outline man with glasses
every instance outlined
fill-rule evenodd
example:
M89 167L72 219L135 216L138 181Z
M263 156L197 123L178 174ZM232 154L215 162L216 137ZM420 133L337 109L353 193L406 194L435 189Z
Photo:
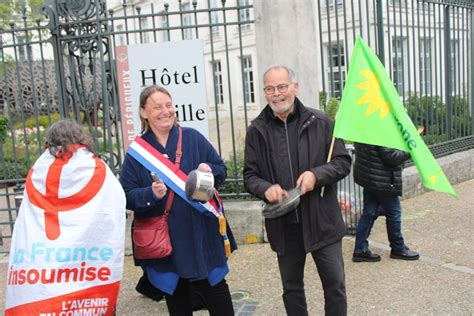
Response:
M287 196L290 189L298 187L301 193L299 204L284 215L274 218L265 218L265 224L270 246L277 254L283 289L283 301L288 315L308 315L304 287L304 267L307 253L310 253L317 267L324 291L325 303L325 313L331 315L347 315L344 267L341 242L345 229L336 194L336 183L350 173L351 159L342 141L335 140L332 155L328 160L330 150L334 123L324 112L304 106L297 97L299 85L292 70L285 66L272 66L264 74L264 92L268 104L248 128L245 143L244 184L248 192L269 204L279 203Z

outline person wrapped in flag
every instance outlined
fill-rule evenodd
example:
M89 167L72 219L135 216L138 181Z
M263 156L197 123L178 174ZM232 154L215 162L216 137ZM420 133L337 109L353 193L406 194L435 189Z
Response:
M46 149L36 161L27 176L22 200L12 237L6 292L5 315L115 315L116 307L123 270L125 234L125 194L117 178L109 168L95 153L93 140L79 124L69 119L62 119L48 128L45 135Z
M173 250L167 258L140 260L135 257L135 264L142 267L152 285L164 294L170 315L188 315L192 314L191 288L200 292L204 296L209 313L217 315L233 315L233 307L229 289L225 277L229 271L227 260L230 251L226 254L224 242L226 238L231 250L236 249L236 244L228 223L223 222L222 202L213 200L205 204L187 200L183 186L188 173L196 169L207 172L212 172L216 189L226 179L226 167L223 160L206 138L195 129L182 127L177 124L172 96L165 88L155 85L143 88L139 100L141 127L142 132L129 147L121 170L120 181L126 194L127 208L134 211L135 220L162 215L169 193L173 191L174 197L169 211L168 224ZM175 164L180 140L182 147L179 168L175 168ZM154 173L163 181L155 181L150 173Z

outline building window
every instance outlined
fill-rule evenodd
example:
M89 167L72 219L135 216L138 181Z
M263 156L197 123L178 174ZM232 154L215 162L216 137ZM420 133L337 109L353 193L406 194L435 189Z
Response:
M26 37L24 36L20 36L17 38L18 50L18 56L19 60L23 61L27 60L28 57L32 59L31 60L33 59L32 52L32 47L30 46L28 41Z
M187 13L189 14L184 14L182 18L183 18L183 27L187 27L192 25L192 14ZM185 28L184 31L183 39L188 40L192 39L193 37L193 35L192 28ZM189 11L190 9L190 5L189 3L185 3L181 5L181 11Z
M125 35L123 34L117 34L117 42L118 46L126 45L125 40ZM124 25L120 24L122 25L117 25L117 33L123 32L124 30Z
M214 61L214 65L213 68L214 74L215 90L214 92L216 97L217 103L218 104L223 104L224 102L224 92L222 76L222 72L221 61Z
M336 6L338 7L342 7L343 3L343 0L327 0L327 8L331 10L335 8Z
M162 41L170 41L169 31L168 28L169 28L168 23L168 17L165 12L166 11L162 11L161 13L160 11L161 17L161 28L163 29L162 34Z
M400 96L403 94L403 79L404 73L403 69L404 65L403 59L404 55L403 50L404 46L404 39L400 37L394 37L392 43L392 80L395 87Z
M211 28L211 32L213 36L219 36L219 26L215 25L219 23L219 12L215 11L211 11L210 15L211 21ZM212 9L216 9L217 7L217 5L216 0L210 0L210 8Z
M451 69L450 68L451 78L451 84L452 94L455 94L457 90L456 79L457 78L456 63L460 61L458 60L459 52L459 40L455 39L451 39L451 61L450 65Z
M252 60L251 56L243 56L242 59L243 66L244 84L244 90L245 102L248 103L254 103L255 101L254 79L254 77L252 65Z
M431 68L430 70L431 63L431 59L430 55L431 49L431 39L421 39L420 42L420 53L419 51L420 59L419 63L420 71L420 91L422 95L431 95Z
M245 8L243 9L239 9L240 21L241 23L244 22L250 21L251 17L250 16L250 8ZM250 1L251 0L239 0L239 6L247 6L251 4ZM248 24L240 24L241 31L242 30L246 30L250 29L250 23L246 23Z
M390 0L390 4L393 6L401 7L403 5L401 0Z
M329 63L328 72L328 81L331 87L332 97L341 98L342 94L342 90L344 86L346 78L345 59L345 52L344 47L341 43L339 46L336 42L329 47L328 48Z
M140 18L140 30L147 30L148 28L148 19L146 18ZM149 33L145 31L146 32L141 32L141 43L148 43L150 42L149 37Z

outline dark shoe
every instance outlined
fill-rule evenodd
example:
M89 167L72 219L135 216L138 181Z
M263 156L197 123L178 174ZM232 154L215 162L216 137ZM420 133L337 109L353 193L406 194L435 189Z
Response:
M409 260L418 260L420 256L419 257L419 253L412 251L407 247L406 246L403 250L399 251L391 250L390 257L390 258L394 259Z
M164 297L163 293L158 289L152 285L150 281L148 279L146 274L144 274L140 279L137 284L135 290L136 288L136 291L145 296L153 300L158 302L162 300Z
M355 262L377 262L381 260L381 257L377 254L372 253L370 250L365 251L367 252L357 253L353 253L352 261Z

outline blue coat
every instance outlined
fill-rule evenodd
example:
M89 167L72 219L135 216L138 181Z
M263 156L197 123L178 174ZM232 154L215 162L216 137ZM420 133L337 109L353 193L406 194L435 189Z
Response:
M162 259L142 260L135 259L135 264L145 267L152 267L161 273L171 272L188 279L206 279L213 268L226 266L227 260L223 245L223 239L219 232L217 218L213 215L200 213L181 198L175 194L168 221L173 249L171 256ZM144 218L162 215L166 201L167 195L160 199L155 196L151 189L152 179L148 170L130 155L126 154L120 176L120 181L126 194L127 202L127 209L133 210L136 218ZM226 177L226 167L224 162L204 136L194 129L183 127L182 142L182 156L180 168L186 174L196 169L200 163L206 163L211 167L215 180L216 188L223 183ZM163 154L168 155L169 159L174 163L178 136L178 127L173 127L170 132L167 143L166 148L160 145L152 131L149 130L141 137ZM227 233L233 249L237 248L229 226L227 226Z

